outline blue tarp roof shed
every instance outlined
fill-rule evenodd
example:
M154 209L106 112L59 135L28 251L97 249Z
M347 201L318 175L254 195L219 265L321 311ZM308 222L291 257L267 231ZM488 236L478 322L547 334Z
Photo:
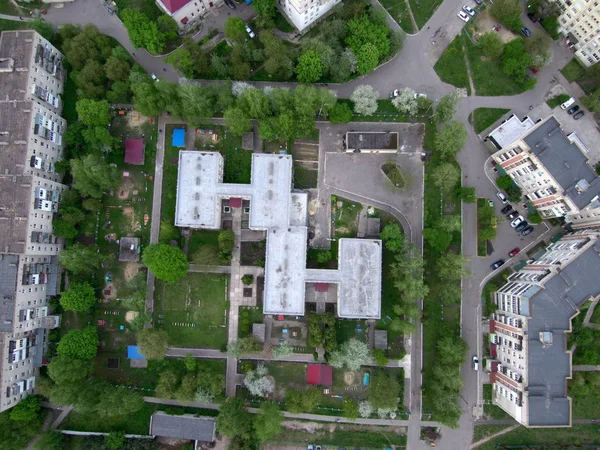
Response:
M127 358L130 359L136 359L140 360L147 359L142 355L140 354L137 346L128 346L127 351Z
M185 147L185 129L180 129L178 128L173 130L172 141L172 146L175 147Z

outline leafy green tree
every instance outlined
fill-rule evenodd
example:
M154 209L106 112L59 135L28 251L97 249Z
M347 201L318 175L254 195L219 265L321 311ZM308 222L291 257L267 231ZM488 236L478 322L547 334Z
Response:
M376 48L378 52L378 56L382 57L388 54L390 50L390 42L388 28L384 25L376 24L372 22L368 15L364 15L361 17L350 20L347 24L347 28L346 45L357 55L362 46L367 43L373 44Z
M62 26L59 31L62 42L62 49L73 70L80 71L91 61L104 62L111 54L112 50L112 46L109 38L101 33L96 26L89 24L80 29L70 25Z
M436 266L439 279L446 283L459 282L464 277L470 276L470 272L466 266L466 260L461 254L447 253L439 258Z
M176 21L170 16L166 14L161 14L156 20L157 27L159 31L163 34L165 40L173 40L177 38L178 34L178 26Z
M20 401L17 405L10 409L10 419L14 421L29 422L35 421L40 416L41 404L41 397L36 395L29 395L24 399Z
M96 355L99 342L95 327L90 326L80 330L75 329L68 332L60 341L58 347L58 353L61 357L88 360L93 359Z
M122 431L112 431L104 437L104 441L107 447L111 450L119 450L125 447L126 442L125 433Z
M386 366L388 362L388 358L385 354L384 350L379 349L375 349L374 351L373 349L373 357L378 366L382 367Z
M181 102L181 106L183 117L192 122L197 122L203 120L207 120L213 116L215 112L215 108L214 99L208 88L198 86L194 84L186 84L188 85L183 85L178 88L178 94Z
M462 149L466 143L467 137L467 133L465 127L462 123L453 120L444 124L436 135L435 138L435 147L440 153L443 158L454 158Z
M77 282L75 283L71 283L66 291L61 294L60 299L60 303L63 308L68 311L74 311L81 312L85 311L95 304L96 300L94 289L88 282Z
M324 251L320 251L317 255L317 262L320 264L328 264L333 258L331 251L326 250Z
M502 58L503 62L503 72L514 79L519 83L525 83L527 72L532 60L532 56L525 51L524 41L521 37L517 39L514 39L505 45Z
M294 70L292 57L290 51L283 41L273 34L273 32L269 30L264 30L259 33L259 38L264 47L265 63L265 71L271 76L283 80L287 80L292 77ZM270 2L273 0L261 0Z
M245 42L248 38L247 33L245 28L246 26L244 22L241 18L237 17L231 17L226 20L225 25L225 36L230 40L237 44Z
M283 417L276 404L271 402L265 402L261 404L260 409L262 414L256 415L254 422L254 427L257 438L259 442L265 442L280 434L282 430L281 423L283 421Z
M111 103L130 103L132 93L128 82L123 82L119 81L111 83L111 88L106 94L107 100Z
M431 172L430 176L434 184L443 191L447 193L451 191L456 185L460 183L460 169L455 165L451 163L444 163L434 168Z
M160 373L158 382L156 388L157 397L165 399L169 399L173 398L178 387L181 381L181 378L175 370L171 369L167 369Z
M481 35L478 41L478 43L484 55L490 58L495 59L499 58L502 54L504 49L504 44L496 32L486 32Z
M458 90L454 90L440 99L435 110L434 115L434 119L437 124L441 124L450 120L456 111L456 109L460 96Z
M50 42L54 42L55 34L56 31L53 25L40 18L37 18L28 23L28 28L32 29L36 31L46 39L50 41Z
M110 122L109 105L106 100L101 100L97 101L88 99L82 99L77 101L76 108L79 120L85 125L89 127L94 126L106 126Z
M119 141L110 135L110 133L106 127L101 127L97 126L95 127L91 127L82 131L82 135L88 148L95 151L109 153Z
M449 246L452 240L452 234L438 228L425 228L423 231L423 236L426 241L430 247L434 250L438 252L444 252Z
M359 408L357 404L353 400L349 398L345 398L342 409L342 416L353 421L359 417Z
M152 20L142 12L136 9L125 8L121 12L120 16L127 31L131 42L136 48L144 48L153 53L158 54L162 51L166 42L166 38L164 33L160 31L156 22Z
M186 276L189 269L189 264L187 260L186 255L182 253L180 249L166 244L150 244L144 251L142 255L142 262L155 274L156 278L167 282L172 283Z
M399 252L403 250L405 241L405 236L400 226L396 223L392 223L385 226L381 232L379 238L384 241L385 248L393 252Z
M58 385L67 384L79 384L91 374L93 367L93 362L90 360L76 359L60 355L54 357L48 365L48 374L53 381Z
M87 198L89 199L85 199L82 203L83 208L87 210L88 211L95 213L100 211L103 207L102 202L96 199L92 198ZM71 191L74 192L78 192L76 191ZM64 202L64 198L63 196L63 200Z
M268 25L272 24L277 14L277 8L275 0L257 0L252 2L252 6L258 14L259 18L263 25Z
M356 53L357 65L356 69L357 73L361 75L366 74L372 71L377 67L379 60L379 53L377 48L372 42L367 42L360 47Z
M99 99L103 98L105 94L106 76L104 71L104 67L100 61L91 60L86 64L82 70L74 74L74 78L78 89L77 90L78 96L93 99Z
M192 354L188 354L183 358L184 365L187 371L191 373L197 371L198 365L197 361L196 360Z
M256 352L261 350L262 346L256 339L251 336L248 337L235 340L237 341L230 342L227 346L227 353L236 358L242 354Z
M392 104L401 112L412 116L417 114L419 108L417 95L415 91L409 88L405 88L400 91L399 95L392 100Z
M350 107L345 103L337 103L332 109L329 116L330 121L332 124L336 124L347 123L351 121L352 117L352 111Z
M298 389L286 388L285 395L285 400L288 411L295 414L300 413L311 413L317 405L321 397L321 392L315 386L302 390Z
M396 377L389 375L382 371L371 378L371 382L368 391L368 399L374 409L391 409L395 411L398 405L398 399L400 391L400 386Z
M63 448L64 436L62 433L56 430L49 430L42 434L40 438L35 442L34 446L36 450L60 450Z
M545 33L537 31L525 41L524 46L526 51L532 55L532 65L537 68L540 68L544 66L550 61L552 54L550 50L551 38Z
M62 267L68 271L74 273L82 273L89 274L94 272L99 268L105 259L105 255L99 252L98 248L95 246L84 246L80 243L76 243L62 251L59 256L59 261Z
M517 32L523 25L520 16L522 12L522 7L519 0L498 0L493 3L490 8L490 14L497 20L511 30Z
M62 219L55 219L52 221L53 231L53 235L61 237L68 239L73 239L79 235L79 231L73 224L69 223Z
M127 60L113 56L111 56L106 62L104 67L107 78L108 78L114 82L121 81L121 82L128 81L131 69L129 62Z
M513 184L513 181L511 177L507 175L504 175L497 178L496 183L500 189L507 190L509 190Z
M168 335L165 331L151 328L140 331L137 336L138 340L138 345L140 353L148 359L153 359L160 360L164 359L164 354L165 354L168 341Z
M118 175L116 167L109 165L102 156L95 154L90 154L78 159L71 160L71 172L74 179L74 188L78 190L82 195L100 199L105 192L118 186Z
M193 402L197 389L198 385L195 373L189 373L184 375L182 379L179 387L176 391L174 395L175 399L184 402Z
M314 54L318 55L320 63L322 66L323 75L336 70L333 65L336 58L335 52L332 47L322 40L318 38L312 38L314 39L303 40L302 47L302 53L312 52Z
M219 414L216 421L217 430L223 435L232 437L236 436L247 440L251 438L252 432L252 415L245 409L243 399L235 397L233 398L228 398L226 402L221 406Z
M376 90L371 85L359 85L353 92L350 99L354 104L354 111L356 114L369 116L375 113L378 107L377 101L379 96Z
M467 187L461 186L459 190L459 198L466 203L475 203L476 201L476 191L474 187Z
M462 227L461 217L458 213L454 215L443 215L437 224L439 228L450 233L461 231Z
M240 108L233 107L228 109L224 112L223 117L225 122L225 126L236 136L241 136L249 130L251 124L248 115Z
M59 209L59 214L62 220L66 221L66 222L71 224L76 225L81 222L85 219L85 214L78 208L74 206L61 206Z
M249 117L257 119L263 119L271 114L271 110L268 97L264 92L265 91L254 88L248 88L238 98L237 107L241 108Z

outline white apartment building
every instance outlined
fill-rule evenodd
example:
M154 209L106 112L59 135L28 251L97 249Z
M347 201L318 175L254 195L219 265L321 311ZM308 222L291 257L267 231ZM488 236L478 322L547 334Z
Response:
M571 330L571 319L578 314L582 305L600 295L600 282L595 275L600 259L600 244L597 233L589 230L580 230L565 236L549 246L540 258L509 277L508 282L494 294L497 310L490 319L490 345L491 359L485 362L493 385L493 403L499 406L523 425L530 427L550 427L571 426L571 400L567 394L567 379L571 378L571 355L567 348L567 335Z
M12 407L34 390L36 370L42 365L47 330L59 326L59 317L48 315L47 298L58 294L59 284L58 256L63 246L62 239L53 235L52 219L57 211L61 193L68 187L60 183L62 177L54 171L54 165L62 156L65 122L60 116L62 105L60 100L66 75L62 67L64 56L36 32L29 31L3 31L0 37L0 147L2 154L0 161L0 412Z
M329 11L336 5L342 1L340 0L278 0L278 5L280 10L291 22L299 32L303 32L315 22Z
M559 33L565 36L570 46L575 50L575 54L579 61L585 66L590 66L600 61L600 4L598 0L580 0L576 1L568 0L557 0L562 9L562 13L559 18Z
M222 7L223 5L223 0L156 0L156 3L160 9L175 20L180 29L185 32L197 25L201 18L208 14L212 9Z
M491 156L494 160L515 182L544 219L556 217L564 217L566 221L572 223L573 228L591 227L600 225L600 179L588 162L586 146L574 132L567 135L563 132L560 123L551 116L529 127L509 144L499 145L498 140L493 138L504 124L490 134L487 139L498 151Z

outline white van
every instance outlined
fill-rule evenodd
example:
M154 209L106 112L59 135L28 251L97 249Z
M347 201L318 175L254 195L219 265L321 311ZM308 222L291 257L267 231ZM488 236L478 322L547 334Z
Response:
M560 105L560 107L561 109L565 110L575 103L576 100L572 97L571 98Z

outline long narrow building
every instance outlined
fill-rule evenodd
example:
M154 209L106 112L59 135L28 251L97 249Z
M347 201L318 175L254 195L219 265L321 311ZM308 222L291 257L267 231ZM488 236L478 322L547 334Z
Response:
M46 343L47 330L59 326L59 318L48 314L48 298L58 294L59 286L58 255L63 247L62 239L53 235L52 221L57 209L61 194L68 188L61 183L61 176L55 170L55 165L62 157L63 139L66 123L60 115L62 107L61 98L66 74L63 68L64 56L36 31L4 31L0 36L0 361L0 412L10 408L33 391L37 369L41 366Z

